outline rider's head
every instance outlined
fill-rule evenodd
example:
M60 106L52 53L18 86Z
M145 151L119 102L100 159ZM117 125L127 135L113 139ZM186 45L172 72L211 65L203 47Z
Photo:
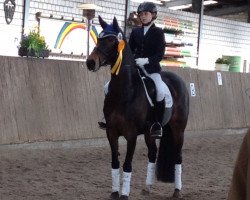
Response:
M137 13L139 17L139 18L143 25L148 25L154 20L157 18L157 9L155 4L151 2L144 2L142 3L138 6Z

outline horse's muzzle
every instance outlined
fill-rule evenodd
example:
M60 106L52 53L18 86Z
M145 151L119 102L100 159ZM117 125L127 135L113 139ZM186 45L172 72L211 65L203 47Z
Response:
M86 63L87 67L90 71L95 71L95 66L96 64L94 60L92 59L87 59Z

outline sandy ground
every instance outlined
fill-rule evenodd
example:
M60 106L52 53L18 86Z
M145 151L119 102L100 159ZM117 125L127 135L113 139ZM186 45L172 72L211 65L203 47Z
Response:
M104 142L79 141L46 143L37 143L22 145L4 145L0 146L0 200L89 200L108 199L111 191L110 162L110 151L105 139ZM229 130L194 132L187 132L183 149L183 182L182 199L195 200L221 200L226 198L232 174L234 164L245 130ZM147 151L143 140L139 139L137 145L136 151L133 162L133 168L132 183L130 199L137 200L169 200L174 190L174 185L157 182L154 186L150 196L142 196L141 191L144 187L147 159ZM121 161L124 161L125 146L121 145L120 151L121 155Z

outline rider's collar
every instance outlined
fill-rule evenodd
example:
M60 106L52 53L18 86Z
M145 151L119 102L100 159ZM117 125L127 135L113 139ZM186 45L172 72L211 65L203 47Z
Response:
M146 34L149 29L153 24L153 20L151 23L146 26L143 26L144 32L144 36Z

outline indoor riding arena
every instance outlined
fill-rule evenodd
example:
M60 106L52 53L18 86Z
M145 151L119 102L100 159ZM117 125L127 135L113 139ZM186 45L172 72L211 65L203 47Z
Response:
M110 79L111 74L110 65L94 72L88 70L86 60L98 42L98 36L102 29L98 21L98 14L110 24L115 16L125 36L124 40L129 38L130 31L140 24L136 13L138 5L144 1L126 0L108 0L100 1L74 0L70 1L44 0L25 0L21 1L5 0L0 7L0 136L0 200L109 200L112 191L111 152L106 132L98 127L98 123L103 117L104 95L104 86ZM158 10L155 23L164 30L166 45L165 55L161 63L162 70L173 72L183 79L188 90L189 104L189 112L182 150L182 186L180 200L227 200L237 159L246 134L250 127L250 24L249 1L243 0L214 1L208 0L154 0ZM164 183L156 180L149 193L145 192L148 161L148 151L143 135L138 135L132 165L132 174L129 200L174 200L173 193L175 189L175 183ZM37 36L39 42L44 42L44 49L38 53L32 46L23 48L27 38L33 34ZM119 155L121 172L127 150L127 142L124 137L119 137ZM156 139L158 148L161 139Z
M110 150L105 131L98 128L97 122L102 114L103 95L102 87L109 76L107 70L100 70L95 74L87 70L85 64L80 62L1 57L1 111L1 157L1 185L0 189L1 199L99 199L108 199L111 188L110 165L111 159ZM195 96L190 96L190 111L183 149L183 182L182 199L226 199L238 150L250 120L250 102L248 90L250 79L248 74L240 73L221 72L223 85L218 86L217 77L217 72L175 68L174 72L184 77L187 85L192 82L195 86ZM145 184L147 159L147 151L143 136L139 136L134 158L131 194L131 199L165 199L171 196L175 185L158 182L153 186L152 193L148 196L143 196L141 192ZM124 158L126 143L121 137L120 156L122 162Z
M73 199L77 200L108 199L111 191L110 150L106 140L85 141L77 140L78 141L60 142L52 143L48 142L20 145L3 145L0 147L1 157L1 185L0 190L2 199L10 200L15 199L23 199L28 200L35 199L39 200L50 199L52 200L57 199L66 200ZM197 200L226 199L232 175L235 159L245 131L236 129L229 130L201 131L186 131L185 140L183 151L183 180L182 199L189 200ZM147 151L143 139L139 139L136 149L133 162L133 172L131 186L131 199L140 200L163 200L170 199L175 185L168 183L156 182L149 196L142 195L141 192L145 185L147 158ZM120 153L123 158L125 150L125 145L121 145Z

